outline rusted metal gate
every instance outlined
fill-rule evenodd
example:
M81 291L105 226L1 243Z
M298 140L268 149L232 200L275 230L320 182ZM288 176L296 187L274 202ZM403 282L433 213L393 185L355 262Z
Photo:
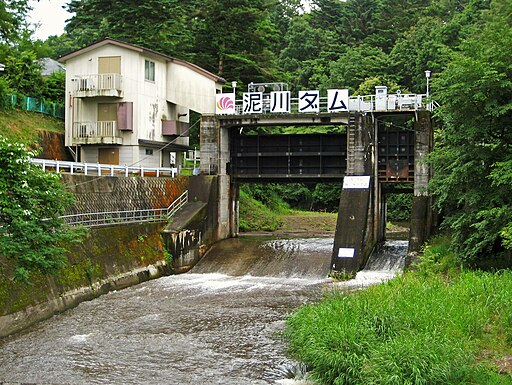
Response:
M260 135L243 135L233 134L231 140L231 151L230 174L233 179L239 181L258 181L262 182L281 181L328 181L341 180L345 173L347 152L346 134L324 134Z
M414 182L414 130L408 130L395 127L384 127L382 126L378 128L377 138L378 136L378 177L380 182Z

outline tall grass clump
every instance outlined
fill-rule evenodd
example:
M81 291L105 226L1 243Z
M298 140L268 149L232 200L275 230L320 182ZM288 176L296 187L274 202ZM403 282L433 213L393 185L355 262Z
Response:
M253 198L242 189L240 190L239 211L239 225L240 231L276 231L282 223L279 215L272 211L266 206Z
M286 332L292 356L312 368L311 378L320 384L366 384L370 385L445 384L512 384L511 378L499 374L492 367L499 358L511 351L512 273L508 271L499 274L464 272L449 279L440 275L429 275L410 273L366 290L350 294L339 292L331 294L317 304L302 308L288 319ZM491 344L490 340L502 340L499 344Z

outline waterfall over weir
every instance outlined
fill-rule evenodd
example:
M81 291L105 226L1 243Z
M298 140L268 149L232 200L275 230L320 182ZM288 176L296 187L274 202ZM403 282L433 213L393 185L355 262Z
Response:
M105 295L38 324L20 333L0 341L0 382L40 384L110 384L114 385L145 384L215 384L246 385L277 384L294 364L286 355L286 347L278 335L283 329L286 316L302 305L318 300L330 280L327 278L332 250L332 240L319 238L305 239L275 239L255 237L244 237L218 243L190 273L165 277ZM381 255L371 260L367 268L350 281L354 288L373 282L388 269L387 277L394 275L402 262Z
M226 240L214 246L206 256L192 269L192 273L220 273L235 277L242 276L314 279L321 280L327 277L330 267L330 261L333 244L332 239L328 238L273 239L269 238L262 241L262 237L246 237Z
M408 241L400 240L391 240L384 243L371 255L364 269L358 272L355 279L338 284L348 289L363 288L373 284L389 280L398 274L403 271L408 249Z

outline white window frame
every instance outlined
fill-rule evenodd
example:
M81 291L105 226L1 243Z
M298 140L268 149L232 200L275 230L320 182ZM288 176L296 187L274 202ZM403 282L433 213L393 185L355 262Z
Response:
M145 66L144 77L146 81L155 82L155 62L150 60L145 59Z

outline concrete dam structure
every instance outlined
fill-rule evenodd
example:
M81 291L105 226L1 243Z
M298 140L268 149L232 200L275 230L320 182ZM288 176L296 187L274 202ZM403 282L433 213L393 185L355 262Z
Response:
M426 188L432 172L426 161L433 144L433 133L430 106L415 104L399 109L389 108L392 95L388 95L383 106L378 106L378 97L370 110L361 109L356 111L276 114L268 113L253 114L203 115L201 125L201 173L218 176L218 227L220 237L228 238L238 235L238 199L240 183L334 182L343 184L330 270L351 272L358 271L363 267L378 243L385 239L386 212L386 194L392 193L399 184L414 194L410 226L408 260L414 258L429 235L432 221L431 202ZM338 133L302 135L246 135L244 130L270 126L335 126ZM412 122L410 129L391 123L396 118Z

